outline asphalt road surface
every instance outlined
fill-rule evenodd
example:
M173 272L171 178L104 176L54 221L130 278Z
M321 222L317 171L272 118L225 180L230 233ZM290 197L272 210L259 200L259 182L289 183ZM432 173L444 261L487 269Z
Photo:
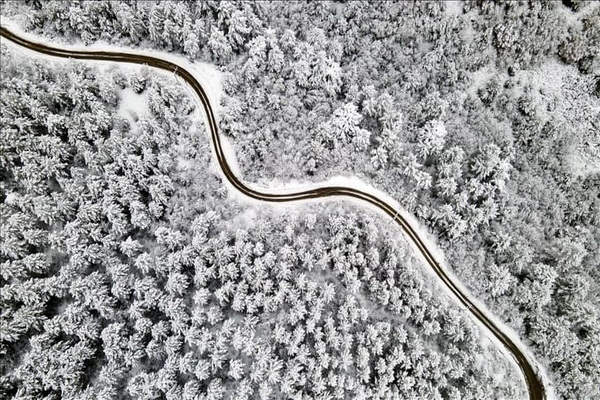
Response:
M85 51L64 49L30 41L20 37L4 27L1 27L1 36L19 45L40 53L58 57L85 60L98 60L149 65L175 74L185 80L198 96L206 113L212 142L216 157L222 171L229 183L246 196L266 202L291 202L303 200L338 196L355 198L375 206L380 209L393 219L416 246L428 264L446 287L453 293L457 300L495 336L506 348L514 358L525 378L530 400L542 400L547 398L543 383L530 362L517 345L488 318L468 297L447 274L412 226L391 205L371 194L360 190L342 186L321 187L292 193L280 194L257 191L243 183L231 170L223 151L216 121L211 105L205 92L200 83L184 68L172 62L151 56L117 51Z

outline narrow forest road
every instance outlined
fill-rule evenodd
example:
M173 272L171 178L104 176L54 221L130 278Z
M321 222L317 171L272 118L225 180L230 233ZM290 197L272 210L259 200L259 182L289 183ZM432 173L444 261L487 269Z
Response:
M223 150L214 113L205 91L193 75L184 68L172 62L157 57L125 52L101 51L86 51L57 48L22 38L2 26L1 36L21 46L37 52L52 56L85 60L97 60L139 64L144 64L174 73L184 79L198 96L206 113L213 146L217 160L225 177L238 191L251 198L268 202L291 202L303 200L338 196L358 199L377 207L393 219L416 246L428 264L461 304L470 312L502 343L515 359L526 379L530 400L546 400L546 392L542 381L525 355L516 344L503 332L479 309L448 275L432 254L416 231L400 213L390 205L372 194L359 190L342 186L323 187L291 193L282 194L262 192L249 187L233 174L227 161Z

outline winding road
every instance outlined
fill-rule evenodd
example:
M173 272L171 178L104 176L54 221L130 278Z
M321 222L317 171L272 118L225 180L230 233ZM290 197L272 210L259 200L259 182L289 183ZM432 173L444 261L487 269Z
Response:
M338 196L354 198L370 204L380 209L393 219L414 244L435 273L461 304L491 332L506 348L515 360L524 376L528 389L530 400L543 400L547 398L544 385L531 363L519 347L489 318L470 299L449 276L427 247L424 241L402 215L388 203L369 193L353 188L341 186L322 187L291 193L282 194L262 192L246 185L232 172L224 153L214 112L203 88L190 72L176 63L152 56L118 51L102 51L63 49L31 41L21 37L2 26L1 36L25 48L51 56L84 60L96 60L149 65L175 74L184 80L198 96L206 113L213 147L220 167L225 177L233 187L248 197L267 202L293 202L303 200Z

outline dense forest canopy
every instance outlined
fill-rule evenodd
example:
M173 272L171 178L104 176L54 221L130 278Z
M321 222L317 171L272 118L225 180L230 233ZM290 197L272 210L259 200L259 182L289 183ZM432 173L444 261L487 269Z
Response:
M122 1L40 2L6 2L1 10L26 29L61 41L110 42L129 46L150 47L186 55L191 59L217 63L225 73L223 108L219 129L231 138L244 178L261 183L294 179L319 181L336 174L359 176L394 197L437 237L452 270L471 291L517 332L549 372L560 398L600 398L600 269L600 58L600 4L589 1L547 2L245 2L241 1L173 2ZM102 221L115 242L128 237L127 221L138 230L160 225L181 235L150 232L147 236L174 252L186 247L185 219L199 198L225 196L216 182L212 192L173 178L171 156L153 158L149 149L167 152L171 142L151 136L179 138L180 121L192 106L189 101L163 107L159 88L150 107L158 121L139 121L140 131L157 132L128 146L110 145L124 129L88 95L61 92L62 84L48 85L46 102L56 116L38 121L38 103L22 105L23 95L34 89L15 81L12 97L3 93L3 135L10 135L12 148L2 156L4 207L23 207L40 219L14 218L3 226L3 258L20 261L32 253L62 245L46 231L76 228L60 219L73 214L73 201L58 202L62 176L48 171L77 168L68 179L95 182L87 191L88 202L108 195L105 203L87 206L76 229ZM50 266L3 267L12 274L71 273L61 267L68 259L58 250ZM119 98L107 83L88 83L94 77L82 72L81 86L98 85L92 92L111 108ZM450 389L439 393L444 398L482 398ZM30 85L59 78L40 69ZM18 182L32 198L8 191L6 182ZM28 139L28 129L41 130L54 139ZM179 218L162 219L170 205L177 204ZM151 79L142 77L128 84L140 91ZM112 179L138 189L107 189ZM185 202L168 200L185 185ZM116 150L129 162L110 166ZM24 329L45 329L32 316ZM141 253L154 246L152 241L138 239ZM57 316L63 315L62 302L48 306ZM3 83L19 72L14 69L2 73ZM91 230L80 239L88 241L99 233ZM17 232L23 225L34 226L26 235ZM116 257L127 265L134 253ZM341 279L340 284L349 289L358 284ZM26 106L35 111L9 114ZM277 233L269 229L269 240L277 241ZM24 335L9 334L12 344ZM91 139L75 139L84 130ZM128 178L123 168L138 170ZM330 219L331 209L316 219ZM353 279L363 279L358 266ZM294 273L301 263L293 258ZM72 184L73 194L83 190Z
M512 398L524 395L519 374L492 343L485 341L466 313L440 294L407 245L380 217L337 203L281 213L274 208L252 208L226 198L221 180L209 170L210 148L200 121L192 121L194 105L177 82L146 70L99 69L83 63L64 62L49 66L47 61L24 58L2 48L2 166L0 247L1 275L0 395L4 398L202 399L287 398ZM133 90L148 111L132 119L121 102L121 92Z

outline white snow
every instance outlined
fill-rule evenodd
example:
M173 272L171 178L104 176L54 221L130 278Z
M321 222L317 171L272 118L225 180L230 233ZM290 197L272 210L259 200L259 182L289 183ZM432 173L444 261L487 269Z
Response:
M8 205L13 205L17 204L18 198L19 200L19 196L17 193L11 192L6 195L4 202L4 203Z
M471 76L471 82L472 82L470 86L467 90L465 94L476 95L479 88L480 88L498 73L490 66L486 66L474 72Z
M241 177L241 170L240 170L237 158L234 147L230 142L228 138L222 135L220 137L221 147L230 167L231 170L236 176ZM219 169L219 174L220 172L220 166Z
M574 175L583 177L595 174L600 174L600 143L589 144L585 147L582 147L570 154L567 158L569 164Z
M290 193L327 186L343 186L360 190L373 195L384 201L397 210L399 215L405 218L423 240L434 256L461 292L465 293L470 300L478 308L517 345L524 354L538 370L544 382L545 387L550 390L548 374L544 368L535 362L535 358L526 346L522 344L519 335L511 328L507 326L492 313L486 306L471 295L469 291L451 271L439 246L437 246L435 237L424 227L420 225L416 218L401 207L399 203L388 195L356 177L337 176L319 184L296 182L298 181L284 182L273 180L269 187L252 184L246 185L265 192L278 193ZM517 363L498 340L488 330L480 321L475 320L484 336L494 343L496 347L510 360L514 368L520 371ZM388 218L379 208L359 200L349 197L345 199L367 208ZM248 198L232 188L229 192L234 192L236 198L255 204L265 204L260 201ZM339 201L339 197L305 200L300 203L321 203L325 201ZM416 257L427 263L414 243L407 239ZM286 207L291 208L298 207L298 202L277 204L277 207ZM451 291L443 284L438 285L452 299L456 299ZM424 268L424 271L434 278L438 279L434 272L429 268ZM555 395L549 391L547 394L549 399L555 399ZM519 371L519 376L523 375Z
M125 88L120 93L121 100L117 109L117 113L127 119L132 124L137 121L140 117L150 115L150 111L148 107L148 103L144 93L138 94L130 88Z
M396 209L413 227L418 233L437 260L464 294L470 293L451 272L435 239L425 228L421 227L415 217L404 210L399 203L389 196L356 177L336 176L322 183L282 182L273 179L268 187L251 184L246 185L261 191L276 193L288 193L328 186L343 186L360 190L371 194L386 202ZM221 74L215 67L204 63L191 63L187 59L164 52L160 52L152 50L130 49L108 44L96 44L92 46L86 46L82 44L77 46L67 45L60 45L61 47L82 50L87 49L141 53L173 62L188 70L203 85L217 116L220 109L220 101L222 93ZM469 299L481 310L504 332L516 343L530 361L538 370L543 379L546 389L551 390L547 373L541 366L536 363L531 353L525 345L521 343L519 336L514 331L499 320L482 304L469 294ZM231 197L244 202L260 206L265 206L264 202L252 199L237 191L227 180L218 166L213 152L213 163L217 164L217 170L227 187ZM239 169L234 151L228 141L221 137L223 148L233 172L243 181L239 175ZM23 32L18 26L2 17L2 24L14 32L33 41L45 43L55 46L46 39L40 38ZM506 354L504 347L477 319L478 325L482 328L482 332L496 344L498 348ZM328 201L326 199L316 199L299 202L277 204L277 207L284 207L297 208L299 204ZM383 213L379 208L352 198L346 198L379 213ZM27 50L30 54L40 57L47 57L55 60L55 57L46 56ZM444 285L440 285L453 300L454 296ZM415 245L411 243L414 252L424 261ZM552 399L556 397L553 393L549 391L548 398ZM435 276L434 272L426 268L431 275ZM336 201L340 198L336 197L329 200ZM516 362L509 357L517 369ZM194 97L199 101L196 95L190 90ZM2 43L10 42L3 39ZM204 117L206 126L208 121ZM160 71L168 75L172 74ZM209 131L207 127L207 136Z
M175 55L171 53L142 48L126 48L111 44L100 42L87 46L80 41L76 45L62 43L46 38L33 35L22 30L19 24L9 18L0 15L0 24L20 36L29 40L55 47L59 46L64 49L81 50L95 50L125 52L148 55L172 62L189 71L194 77L203 87L211 103L216 116L219 114L222 91L222 72L215 66L211 64L200 62L192 62L182 56ZM29 50L19 47L19 51L27 52L28 54L53 60L57 60L57 57L48 56ZM93 60L88 61L94 63L115 65L117 62L109 62ZM174 76L174 74L166 72L162 70L155 69L166 75ZM2 43L8 45L13 43L2 38ZM126 67L129 64L121 63L117 63Z
M454 0L450 0L452 1L446 1L446 10L445 10L447 15L453 15L458 16L462 14L462 1Z
M546 62L532 71L519 71L519 75L531 83L540 101L550 102L554 98L554 107L551 112L543 107L537 107L540 121L554 120L559 123L559 129L573 136L573 145L568 150L566 160L572 174L580 177L600 173L600 137L594 124L600 114L600 100L591 94L588 88L595 84L595 76L581 76L575 66L562 64L557 60ZM582 118L587 115L591 118Z

